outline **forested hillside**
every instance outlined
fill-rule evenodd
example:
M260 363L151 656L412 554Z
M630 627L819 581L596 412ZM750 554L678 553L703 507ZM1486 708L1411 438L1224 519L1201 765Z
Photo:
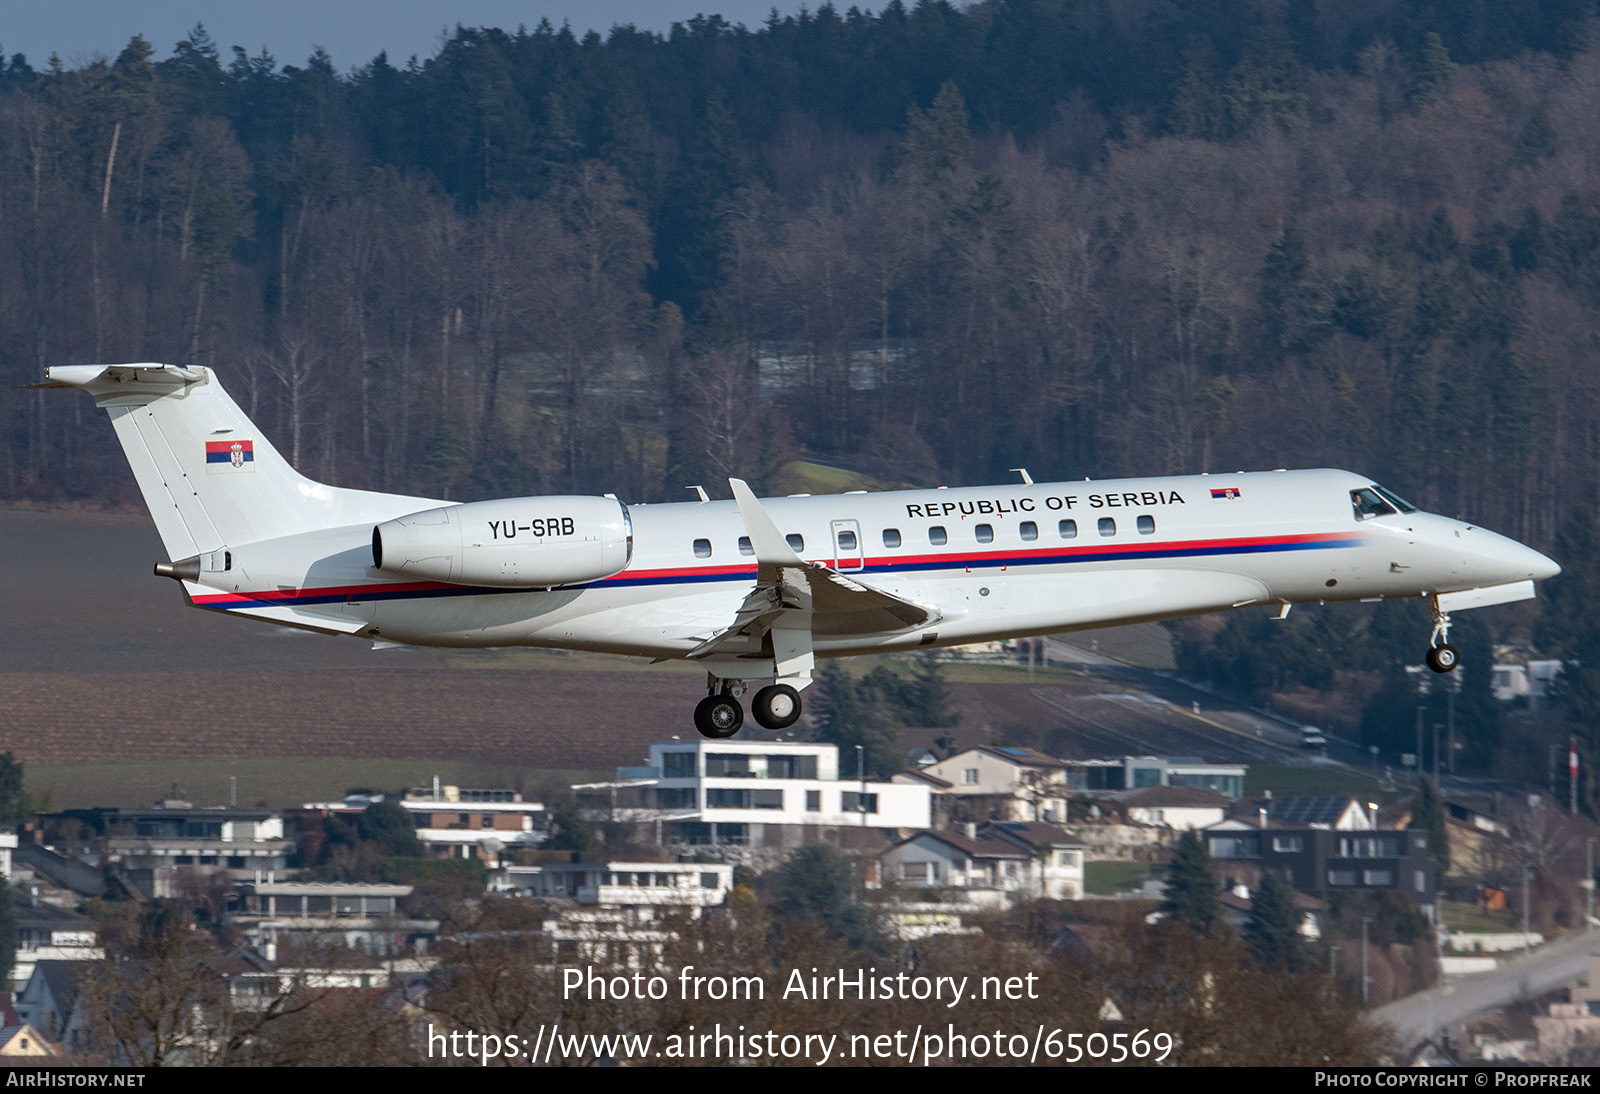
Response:
M1600 501L1600 40L1594 0L1465 4L1409 0L991 0L962 10L940 2L843 13L830 6L749 29L699 17L670 32L459 29L435 56L336 72L323 55L297 65L219 47L199 29L170 49L136 38L118 55L78 66L13 56L0 77L0 498L127 498L123 460L85 400L16 389L56 362L154 360L208 364L301 469L340 483L467 497L554 491L612 491L629 500L664 500L736 472L771 488L796 455L852 468L885 483L978 483L1024 464L1039 478L1331 465L1366 471L1411 500L1547 547L1580 504Z

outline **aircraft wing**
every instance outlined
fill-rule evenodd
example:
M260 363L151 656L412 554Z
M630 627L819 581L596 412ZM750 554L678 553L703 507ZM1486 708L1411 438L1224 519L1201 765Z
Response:
M804 561L792 550L744 480L729 480L758 562L757 583L729 625L688 653L689 658L720 656L774 657L782 676L785 661L810 660L810 636L899 632L933 624L940 618L937 611L862 584L821 563Z

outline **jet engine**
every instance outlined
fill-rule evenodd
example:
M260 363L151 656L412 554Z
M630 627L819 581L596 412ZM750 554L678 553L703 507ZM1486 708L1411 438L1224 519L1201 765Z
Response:
M422 511L376 525L372 537L373 566L384 574L459 584L524 588L582 584L610 577L627 568L632 552L632 524L627 507L614 498L588 496L542 496L461 504Z

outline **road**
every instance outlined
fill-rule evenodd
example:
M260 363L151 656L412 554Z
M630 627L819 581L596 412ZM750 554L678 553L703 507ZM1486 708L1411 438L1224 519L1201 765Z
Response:
M1547 993L1585 974L1590 953L1600 953L1600 931L1573 934L1536 949L1530 956L1510 959L1492 972L1452 978L1440 986L1373 1010L1373 1018L1393 1028L1402 1045L1409 1048L1425 1039L1436 1029L1452 1027L1483 1011L1502 1006L1521 998L1532 998Z

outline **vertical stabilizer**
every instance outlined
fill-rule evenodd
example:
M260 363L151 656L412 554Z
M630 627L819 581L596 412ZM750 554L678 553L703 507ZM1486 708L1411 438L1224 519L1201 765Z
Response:
M380 521L446 503L438 500L336 488L317 483L296 472L223 389L211 369L157 364L61 366L46 370L47 386L84 389L107 411L169 556L181 559L235 545L320 529Z

